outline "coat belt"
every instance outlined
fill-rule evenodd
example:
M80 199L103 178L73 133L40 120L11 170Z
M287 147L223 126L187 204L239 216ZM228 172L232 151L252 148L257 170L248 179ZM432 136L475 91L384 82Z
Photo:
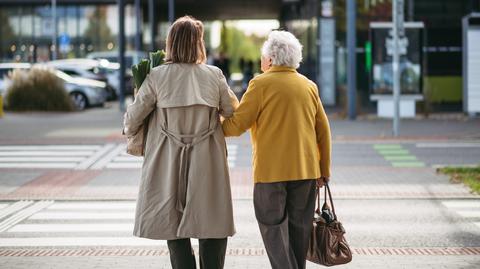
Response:
M204 132L193 134L179 134L162 127L161 132L178 146L180 147L180 162L179 179L177 193L176 209L182 213L183 213L186 204L186 200L188 183L188 172L189 166L190 154L192 147L207 139L210 136L216 131L217 123L211 128ZM192 142L188 143L184 143L181 138L191 138Z

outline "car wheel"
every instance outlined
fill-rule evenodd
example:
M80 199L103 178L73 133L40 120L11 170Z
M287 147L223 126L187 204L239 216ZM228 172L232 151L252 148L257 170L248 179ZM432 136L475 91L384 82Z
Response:
M74 105L77 110L83 110L87 107L88 103L88 101L86 97L83 93L77 92L72 92L70 95L71 98Z

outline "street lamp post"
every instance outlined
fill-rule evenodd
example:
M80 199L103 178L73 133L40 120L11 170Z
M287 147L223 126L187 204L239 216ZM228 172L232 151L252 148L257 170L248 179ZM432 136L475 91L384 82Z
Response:
M348 115L349 119L354 120L356 117L356 81L357 77L356 70L356 7L356 0L348 0L347 5L347 40L348 62L347 74L348 102Z
M56 0L51 0L52 10L52 25L53 29L52 38L52 60L56 60L57 58L57 35L58 37L57 28L57 4Z
M155 1L153 0L148 0L148 7L149 13L148 11L149 17L149 21L151 32L150 34L151 38L150 51L155 51L155 42L156 36L155 17L155 11L154 13L155 7Z
M140 0L135 0L134 4L135 16L135 49L136 51L140 51L141 49L141 15L140 4Z
M168 13L169 23L172 25L175 19L175 1L173 0L168 0Z
M399 42L400 36L404 37L404 0L394 0L392 7L393 27L393 62L392 60L393 68L393 94L394 106L393 129L393 136L397 137L399 135L400 115L400 93L401 89L400 80L400 46Z
M124 97L125 89L125 72L126 70L124 53L125 55L125 26L124 19L125 15L124 4L124 0L118 0L118 21L119 25L118 32L118 53L120 67L119 74L119 107L121 112L125 111L125 95Z

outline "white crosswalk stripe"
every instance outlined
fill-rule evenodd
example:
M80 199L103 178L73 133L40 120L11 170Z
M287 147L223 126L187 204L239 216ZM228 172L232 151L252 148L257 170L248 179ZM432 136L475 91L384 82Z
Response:
M109 156L110 160L103 164L98 166L98 169L102 167L115 169L118 168L141 168L143 163L143 157L139 157L128 155L125 150L125 145L123 148L119 148L117 153ZM228 154L228 163L230 168L235 167L237 157L238 145L232 144L227 144Z
M111 144L107 144L105 145L18 145L0 146L0 168L55 168L78 169L86 169L102 155L109 151L114 146Z
M475 199L471 200L462 200L446 201L442 201L442 204L449 209L453 211L457 214L461 216L461 217L473 222L476 226L480 228L480 199Z
M6 209L15 205L14 210L10 210L8 215L4 214L4 218L0 218L0 227L4 227L0 232L0 247L43 247L48 246L52 247L69 246L164 246L166 241L142 239L132 236L135 207L135 201L102 201L41 201L37 202L27 201L20 201L25 204L31 205L24 208L17 203L3 203L1 208Z
M0 168L25 168L64 169L74 169L78 170L91 169L138 169L142 167L143 157L130 156L126 152L126 144L107 144L105 145L24 145L0 146ZM237 158L238 145L232 144L227 144L228 154L228 163L230 167L235 167Z

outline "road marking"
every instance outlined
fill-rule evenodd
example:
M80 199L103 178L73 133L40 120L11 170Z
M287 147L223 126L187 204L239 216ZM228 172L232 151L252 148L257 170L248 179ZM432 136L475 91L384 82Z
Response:
M9 229L13 226L34 214L35 213L47 207L53 203L53 201L39 201L28 207L17 212L1 222L0 225L0 232L3 232Z
M74 168L78 170L85 169L86 169L93 165L97 160L109 151L115 147L115 145L113 144L107 144L104 146L94 154L85 160L76 167Z
M382 155L405 155L409 154L408 150L402 149L384 149L378 150L377 148L377 152Z
M47 208L50 210L76 210L80 209L89 210L103 210L107 211L112 210L135 210L136 202L128 202L116 201L114 202L56 202Z
M126 144L120 144L112 150L107 154L90 167L92 169L102 169L106 167L113 159L121 153L121 152L126 150Z
M457 211L455 212L465 218L480 218L480 211L470 211L463 210L459 211Z
M393 161L391 162L400 161L415 161L418 159L414 156L411 156L407 155L401 156L401 155L399 156L384 156L384 158L388 161Z
M442 204L447 207L450 208L480 208L480 200L473 200L471 201L443 201Z
M0 151L0 156L24 156L28 157L35 156L88 156L94 153L94 151Z
M98 155L103 155L111 146L107 145L22 145L0 146L0 168L44 168L48 169L53 168L70 169L79 167L80 169L84 169L94 162Z
M413 167L411 168L418 167L425 167L425 164L421 162L412 162L408 161L406 162L393 162L390 164L394 167L396 167L400 168L401 167L406 168Z
M23 232L40 233L44 232L53 233L51 232L60 233L70 233L93 232L132 232L134 227L134 223L103 223L87 224L83 223L79 224L63 223L65 224L45 223L39 224L18 224L7 231L13 233L25 233Z
M75 163L58 163L54 162L50 163L32 163L26 162L18 163L20 162L16 162L14 163L0 163L0 168L63 168L67 169L76 167L78 165Z
M86 158L82 157L0 157L0 162L21 162L25 161L34 162L77 162L82 161Z
M25 151L46 150L64 150L68 151L81 150L90 150L92 151L100 149L103 146L97 145L13 145L11 146L0 146L0 151L14 150L17 151Z
M87 220L92 219L90 220L111 219L117 219L122 220L124 219L133 220L135 215L134 211L124 212L87 212L89 211L83 212L72 211L68 212L63 211L61 212L55 211L53 212L50 211L46 212L42 212L36 213L28 218L34 220L66 220L64 219L72 220Z
M79 248L62 248L60 247L71 246L67 241L65 245L59 245L59 247L47 247L41 244L37 244L37 240L32 241L32 246L17 244L10 249L4 248L0 250L0 257L79 257L83 256L90 257L94 256L101 257L112 257L129 256L142 257L147 256L151 257L168 256L169 252L165 240L150 240L137 238L133 239L123 239L115 240L108 238L96 237L91 239L100 242L106 240L110 241L114 244L109 244L97 245L102 247L91 248L88 242ZM367 256L467 256L480 255L480 247L402 247L398 248L386 247L378 247L356 248L352 247L351 250L354 255ZM226 251L226 256L266 256L267 254L264 248L257 246L258 247L240 248L234 248L228 247ZM136 243L131 245L132 247L123 247L123 241L130 241ZM198 247L197 240L192 240L192 244L195 245L194 250L198 255ZM83 243L82 238L71 237L66 239L73 241L79 239L79 243ZM64 240L52 240L60 243L64 243ZM144 248L139 248L138 246L144 246ZM15 240L16 243L22 240Z
M417 142L416 147L421 148L480 148L480 143L474 143L476 142L470 143L458 143L454 142L456 143L418 143Z
M141 169L143 162L143 157L132 156L126 153L126 143L120 144L92 145L26 145L0 146L0 168L37 168L52 169L56 168L65 169L85 170L87 169L98 170L106 168L115 169ZM230 168L234 168L237 159L238 145L234 144L227 144L228 153L228 164Z
M0 219L1 219L11 214L28 206L34 202L32 201L19 201L12 204L8 205L5 206L0 209Z
M391 150L396 149L401 150L402 148L403 147L399 144L376 144L372 147L377 150Z
M372 146L378 154L379 154L394 167L404 168L417 167L425 167L425 164L422 162L417 160L416 156L412 155L407 149L403 148L403 146L399 144L376 144Z
M0 241L0 247L27 247L57 246L55 247L78 246L166 246L166 240L153 240L135 237L131 237L36 237L20 238L22 237L14 238L2 238ZM197 240L192 240L194 245Z

